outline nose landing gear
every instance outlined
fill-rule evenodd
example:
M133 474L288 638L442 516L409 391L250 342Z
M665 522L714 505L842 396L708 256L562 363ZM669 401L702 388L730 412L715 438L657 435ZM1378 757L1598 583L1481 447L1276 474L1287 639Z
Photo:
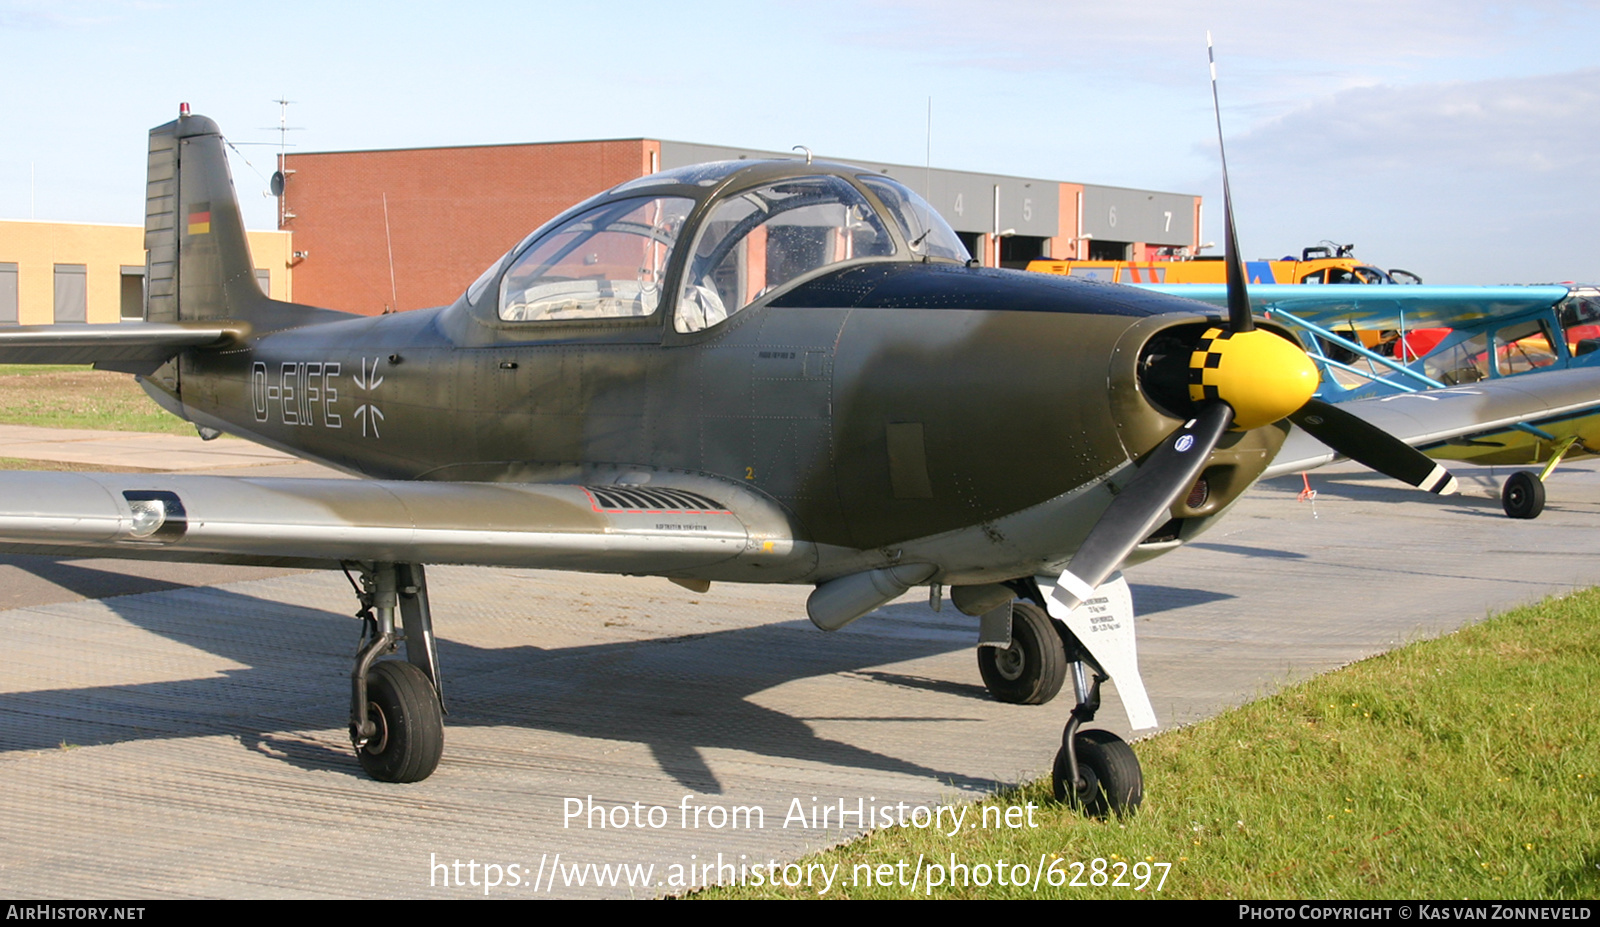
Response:
M1081 723L1092 720L1100 705L1099 688L1106 677L1090 667L1085 659L1073 662L1073 679L1078 701L1063 732L1062 745L1055 758L1052 772L1053 790L1057 800L1082 809L1085 814L1099 818L1131 814L1143 801L1142 769L1131 747L1114 733L1101 729L1079 730Z

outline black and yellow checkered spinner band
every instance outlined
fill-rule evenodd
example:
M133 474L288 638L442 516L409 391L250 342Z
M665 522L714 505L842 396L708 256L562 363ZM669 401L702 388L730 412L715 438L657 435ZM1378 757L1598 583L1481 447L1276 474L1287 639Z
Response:
M1189 384L1190 398L1194 401L1221 399L1214 374L1209 378L1206 372L1217 370L1222 363L1223 349L1219 343L1225 343L1232 333L1220 328L1207 329L1190 357Z

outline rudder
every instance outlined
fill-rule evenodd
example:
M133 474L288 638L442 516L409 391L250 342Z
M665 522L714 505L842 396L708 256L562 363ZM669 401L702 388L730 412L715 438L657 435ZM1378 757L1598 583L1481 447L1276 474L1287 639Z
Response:
M246 320L270 311L270 302L257 282L220 129L210 118L190 114L185 104L178 119L151 130L149 138L145 242L148 253L146 320L156 322L231 319Z

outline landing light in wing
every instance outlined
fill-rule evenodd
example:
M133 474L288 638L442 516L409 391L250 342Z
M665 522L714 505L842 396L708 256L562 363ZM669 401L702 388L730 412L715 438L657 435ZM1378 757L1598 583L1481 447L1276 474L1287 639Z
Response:
M158 499L130 501L133 517L129 533L131 537L142 539L147 538L154 534L166 521L166 510L165 503Z

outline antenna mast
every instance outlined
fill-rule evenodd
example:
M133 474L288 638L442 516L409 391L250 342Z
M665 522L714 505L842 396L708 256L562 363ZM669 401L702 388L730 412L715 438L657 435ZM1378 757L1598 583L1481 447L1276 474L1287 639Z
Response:
M295 172L285 167L287 145L286 138L288 131L299 131L301 127L291 127L287 125L287 107L294 102L283 97L272 101L280 105L280 121L276 130L280 136L280 150L278 155L277 169L271 180L271 192L278 198L279 214L278 228L282 229L288 219L292 219L296 216L288 207L286 197L286 181L288 175Z

